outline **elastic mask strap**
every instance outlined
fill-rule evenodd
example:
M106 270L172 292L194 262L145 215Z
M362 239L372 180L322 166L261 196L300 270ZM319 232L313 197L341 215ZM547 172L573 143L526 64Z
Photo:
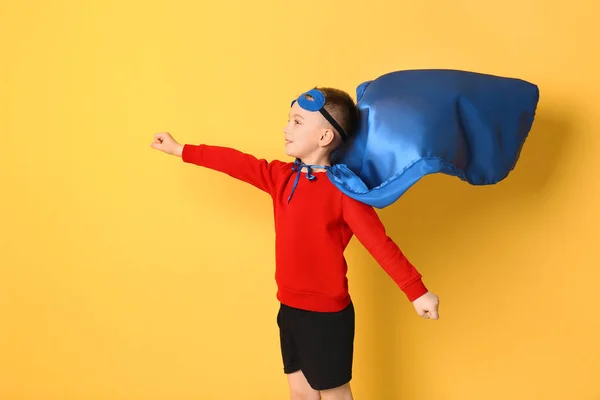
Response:
M345 131L343 129L327 111L324 107L320 110L321 113L329 122L340 134L342 136L342 140L346 140L347 139L347 135Z

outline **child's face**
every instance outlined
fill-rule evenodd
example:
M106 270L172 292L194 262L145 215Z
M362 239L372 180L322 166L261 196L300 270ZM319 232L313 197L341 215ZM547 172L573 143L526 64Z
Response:
M286 143L285 148L287 156L296 157L302 159L308 158L320 148L324 146L323 138L327 130L331 132L324 117L318 112L313 112L305 110L299 106L296 101L290 110L288 123L285 127L284 131Z

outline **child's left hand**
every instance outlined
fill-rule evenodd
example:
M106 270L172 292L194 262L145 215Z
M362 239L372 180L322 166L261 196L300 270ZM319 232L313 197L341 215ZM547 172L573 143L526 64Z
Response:
M412 302L418 314L422 317L426 319L432 319L437 320L439 317L438 312L439 300L438 296L431 292L428 292Z

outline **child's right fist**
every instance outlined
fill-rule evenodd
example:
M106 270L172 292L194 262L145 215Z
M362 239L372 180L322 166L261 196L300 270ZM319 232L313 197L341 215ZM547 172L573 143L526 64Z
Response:
M181 157L183 150L183 146L176 141L168 132L162 132L154 134L154 142L150 144L152 148L165 152L165 153Z

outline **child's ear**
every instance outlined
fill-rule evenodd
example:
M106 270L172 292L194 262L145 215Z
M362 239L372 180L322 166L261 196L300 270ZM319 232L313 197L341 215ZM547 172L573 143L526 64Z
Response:
M326 128L322 130L320 140L322 146L326 146L333 142L335 138L335 135L332 129Z

